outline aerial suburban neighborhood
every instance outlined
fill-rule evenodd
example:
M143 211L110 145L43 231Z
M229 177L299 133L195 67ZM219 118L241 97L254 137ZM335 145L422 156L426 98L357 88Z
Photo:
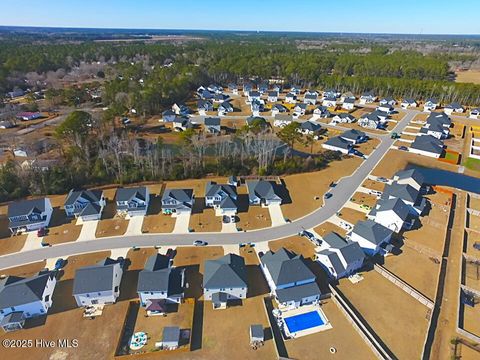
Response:
M476 35L402 35L385 28L383 33L352 33L243 31L187 30L151 30L90 28L52 28L12 26L0 19L0 295L1 359L248 359L480 359L480 37ZM141 10L118 4L132 16ZM280 19L276 8L263 15ZM443 16L444 10L434 8L434 15ZM312 4L317 14L324 8Z

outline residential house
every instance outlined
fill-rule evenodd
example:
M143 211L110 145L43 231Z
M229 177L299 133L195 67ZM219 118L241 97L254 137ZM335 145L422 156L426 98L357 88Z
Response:
M263 83L258 86L258 88L259 92L263 95L264 94L267 92L268 92L269 87L268 83Z
M294 107L294 111L297 116L301 116L306 114L307 108L308 105L304 103L299 103Z
M367 104L374 103L377 99L377 97L371 92L364 92L360 97L360 104L364 105Z
M253 90L248 93L248 101L251 102L256 101L260 101L261 99L261 93L258 91L253 91Z
M12 99L24 96L25 94L25 92L23 90L19 89L14 89L16 90L7 93L7 97L11 98Z
M316 90L309 90L311 89L307 90L306 91L304 95L313 95L317 97L320 95L318 91Z
M253 85L250 83L245 83L243 86L243 90L244 96L248 97L250 92L253 90Z
M260 113L264 111L264 101L262 100L255 100L251 102L251 107L252 115L255 116L260 116Z
M204 123L206 133L219 134L221 131L221 122L220 118L216 117L208 117L204 119Z
M162 212L165 214L170 214L191 213L195 201L193 189L173 189L167 188L164 192L161 199L162 205Z
M343 101L342 106L342 108L346 110L353 110L355 107L355 98L347 98Z
M356 96L351 92L349 91L345 93L340 97L340 100L342 103L346 101L348 99L353 100L353 103L356 99Z
M382 199L377 202L376 207L372 209L368 215L367 214L368 219L372 220L384 226L397 233L404 229L410 229L415 222L415 217L411 213L409 207L399 198L386 200Z
M213 100L215 93L211 92L210 91L205 89L199 93L200 98L204 100Z
M331 138L322 144L322 147L326 149L334 151L338 151L344 154L348 154L352 152L353 147L351 142L344 139L340 137L336 136Z
M271 295L273 295L281 308L297 308L303 305L314 304L319 303L321 292L316 282L316 277L306 264L302 255L297 255L284 248L282 248L275 252L269 251L260 257L261 267L269 286Z
M172 107L172 109L176 115L182 116L183 117L187 117L193 113L193 111L184 104L177 104L175 103Z
M276 184L269 181L257 180L252 181L247 181L248 194L249 198L249 205L260 205L264 206L275 205L279 205L282 203L282 199L278 192Z
M37 199L16 201L9 204L7 214L9 221L9 229L14 234L21 232L35 231L36 230L48 227L53 211L49 198L41 198Z
M181 332L179 327L177 326L166 326L163 328L162 335L162 339L159 345L162 350L176 350L179 346L181 339ZM158 344L157 342L156 345Z
M400 184L406 184L411 186L419 192L425 184L425 179L422 173L417 169L411 169L399 171L394 175L393 180Z
M121 215L126 215L127 217L142 216L146 215L149 204L150 196L149 191L147 187L141 186L143 187L121 188L117 189L116 196L116 201L117 213Z
M107 257L107 258L92 266L81 267L76 270L73 285L73 295L79 308L92 306L111 304L115 303L120 293L120 285L123 274L124 259L120 258L116 260Z
M390 105L386 104L384 105L382 105L378 106L376 110L382 112L383 112L389 115L393 113L394 111L394 107Z
M470 111L470 116L468 116L472 119L478 119L480 115L480 108L475 108Z
M430 112L435 110L439 105L436 99L430 98L429 100L428 98L424 105L424 112Z
M65 211L67 216L79 218L83 221L96 220L100 220L104 208L106 203L102 190L75 190L71 189L67 197L64 204Z
M224 256L213 260L205 261L203 280L203 290L204 300L211 301L214 309L223 309L227 307L229 300L241 300L247 297L248 286L245 262L243 258L235 254L228 254Z
M305 94L304 97L304 104L316 105L317 99L318 99L318 95L314 94Z
M328 108L335 108L337 103L337 98L335 97L325 97L322 102L322 105Z
M29 121L41 118L42 116L42 114L38 112L21 112L16 115L16 118L21 120L24 121Z
M238 85L235 83L229 83L228 85L228 89L232 94L237 95L238 95Z
M0 121L0 129L7 129L12 128L16 126L12 121Z
M400 184L394 181L394 182L390 184L386 184L383 192L380 198L386 200L396 199L400 199L408 206L411 213L418 216L422 214L426 206L426 199L422 197L417 189L412 186L408 184Z
M212 84L207 87L207 90L215 94L221 94L223 93L223 89L220 85L216 84Z
M186 131L188 129L193 128L193 126L192 122L188 118L181 116L177 116L173 122L172 125L173 125L173 129L178 132Z
M274 84L272 87L272 90L275 91L280 94L282 91L282 86L278 84Z
M382 106L388 105L392 107L396 105L396 100L392 97L388 97L384 98L379 101L379 105Z
M234 109L230 102L228 101L226 101L219 105L218 110L218 115L220 116L224 116L228 113L230 113L234 111Z
M268 125L267 121L262 117L257 117L251 116L246 119L246 125L250 128L255 127L253 126L258 126L263 129L267 127Z
M401 105L402 108L405 109L412 107L417 107L418 104L417 103L414 98L406 98L402 100Z
M53 294L56 284L55 272L42 272L32 277L26 278L15 276L8 276L0 279L0 325L5 332L19 330L24 327L25 320L36 317L46 315L53 302Z
M273 117L280 113L285 113L289 110L286 107L280 104L276 104L272 106L271 111Z
M288 103L292 104L296 104L297 99L297 95L291 92L285 96L285 102Z
M177 114L172 110L167 110L163 112L162 113L162 121L165 122L173 122L177 116Z
M341 93L334 89L326 89L328 90L324 91L324 95L323 93L324 98L333 98L337 99L340 95Z
M214 110L212 102L208 100L199 100L197 103L198 111L200 115L205 116L207 112L210 112Z
M293 122L293 118L291 115L281 114L276 114L275 117L274 124L272 124L276 127L283 127Z
M156 254L149 257L146 262L143 270L138 273L137 292L140 299L140 305L145 308L148 314L154 315L167 312L166 305L171 304L177 304L181 302L184 296L185 280L185 269L172 266L172 260L167 256L160 254Z
M357 144L362 143L368 140L368 136L363 132L359 130L353 129L352 129L342 133L339 137L354 144Z
M290 90L291 93L293 93L298 96L299 95L300 95L302 90L301 86L297 85L296 86L292 86Z
M372 220L366 220L357 222L348 237L352 241L358 243L359 245L366 254L372 256L380 252L385 245L390 243L393 234L392 230Z
M267 101L273 103L277 102L278 100L279 93L276 91L269 91L268 94Z
M357 120L352 114L346 113L337 113L332 119L334 122L339 123L352 123L356 121Z
M432 112L431 113L426 120L425 125L420 129L419 135L430 135L436 137L437 139L441 139L448 138L450 131L451 124L451 120L446 113Z
M374 111L368 114L363 115L358 121L358 124L363 127L367 128L376 129L383 129L385 126L388 118L388 114L384 112L377 110Z
M213 101L214 103L218 103L220 104L226 102L224 101L229 101L229 96L224 94L215 94Z
M444 111L447 115L451 115L453 113L462 113L466 110L459 104L460 103L454 102L445 107L444 110Z
M409 150L410 152L418 154L435 158L439 158L442 154L444 150L444 146L443 141L439 139L430 135L426 135L422 136L417 136L411 144Z
M297 130L301 133L305 135L318 135L322 130L322 129L321 125L315 122L311 121L305 121L300 124L300 128Z
M338 279L352 275L362 267L365 259L365 255L358 243L345 240L337 234L332 232L323 237L322 248L317 251L315 255L316 260L328 274L330 278Z
M316 107L313 112L314 117L321 118L327 118L331 116L331 114L328 109L327 107L321 105Z
M240 185L240 179L236 177L238 176L232 175L230 176L229 177L227 183L232 186L236 187Z
M205 196L205 203L206 207L214 207L217 216L228 215L233 215L237 213L237 193L235 187L227 184L218 184L209 181L206 185Z

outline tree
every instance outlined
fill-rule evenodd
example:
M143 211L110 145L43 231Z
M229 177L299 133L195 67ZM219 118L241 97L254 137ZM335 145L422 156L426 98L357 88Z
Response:
M297 141L301 141L302 137L301 133L297 130L300 128L300 123L296 122L291 122L282 128L277 134L278 137L292 148L293 148L295 142Z
M64 122L60 124L55 131L55 135L60 139L73 142L78 146L81 147L84 141L89 133L92 126L92 117L90 113L82 111L75 111L68 115Z

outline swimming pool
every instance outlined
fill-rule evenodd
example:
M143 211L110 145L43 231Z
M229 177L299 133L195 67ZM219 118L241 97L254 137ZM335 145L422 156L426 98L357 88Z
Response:
M323 325L326 323L320 315L318 311L309 312L285 318L284 317L284 321L290 333L294 333L308 329Z

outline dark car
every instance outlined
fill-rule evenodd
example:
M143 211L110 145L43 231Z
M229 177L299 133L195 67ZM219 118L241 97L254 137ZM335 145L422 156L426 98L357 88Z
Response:
M328 192L324 194L324 199L328 199L332 197L333 195L334 194Z
M407 149L409 148L405 146L402 146L398 147L398 150L405 151L410 151Z
M47 231L46 228L40 228L39 230L38 228L37 235L39 237L43 237L47 235Z
M54 266L55 270L60 270L65 264L65 260L61 258L58 258L60 259L56 259L58 260L56 261Z
M199 240L195 240L193 243L194 246L205 246L209 244L205 241Z

